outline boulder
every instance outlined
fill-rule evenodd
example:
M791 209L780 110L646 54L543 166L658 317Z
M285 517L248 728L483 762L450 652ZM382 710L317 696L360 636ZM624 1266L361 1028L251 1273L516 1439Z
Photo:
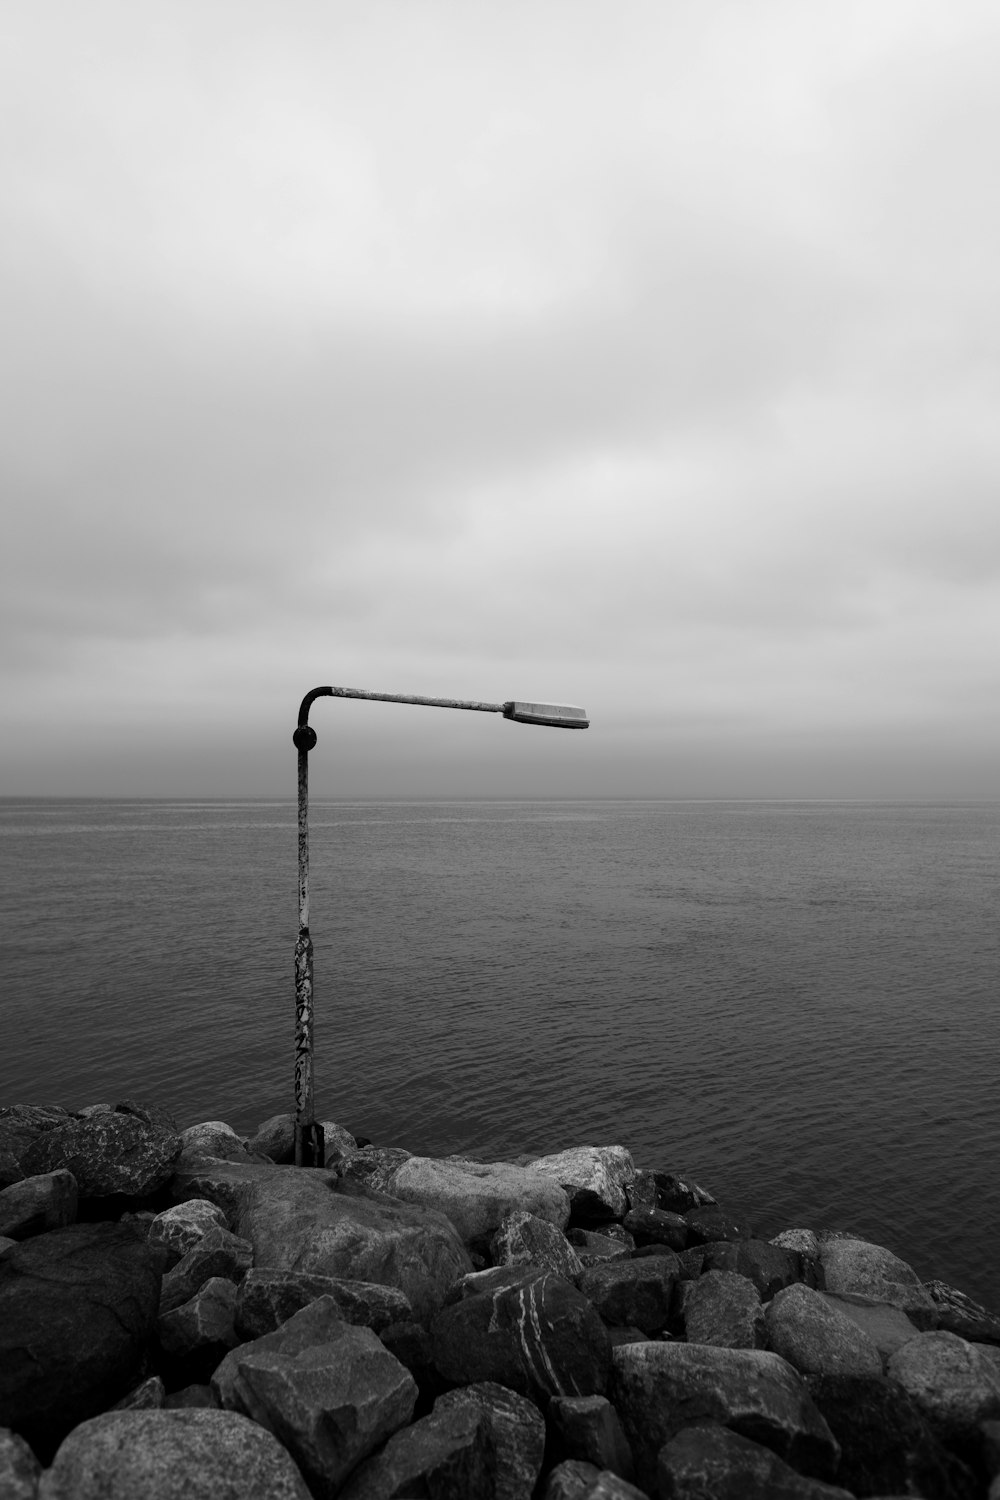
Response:
M291 1113L283 1113L268 1118L258 1126L255 1134L248 1142L249 1151L269 1157L275 1164L291 1164L294 1160L294 1136L295 1116Z
M680 1319L687 1342L737 1349L757 1349L766 1347L764 1313L759 1295L751 1280L734 1272L710 1271L694 1281L680 1282L678 1301Z
M344 1322L333 1298L323 1297L302 1309L275 1331L231 1351L213 1373L211 1384L223 1409L241 1411L279 1436L316 1494L335 1494L350 1472L392 1434L410 1421L417 1394L416 1382L402 1364L390 1354L371 1330Z
M350 1182L354 1182L375 1192L391 1193L390 1183L396 1168L411 1157L411 1153L402 1148L368 1146L347 1155L336 1163L337 1174Z
M857 1496L926 1495L938 1500L973 1500L978 1491L967 1468L944 1447L911 1398L898 1384L881 1376L820 1375L805 1377L810 1395L842 1448L837 1480Z
M30 1447L20 1436L6 1428L0 1428L0 1495L6 1500L35 1500L41 1467Z
M579 1227L571 1227L566 1232L567 1241L573 1248L584 1268L614 1260L627 1258L631 1253L627 1244L616 1238Z
M754 1239L710 1242L698 1247L702 1253L699 1274L711 1270L726 1270L745 1276L753 1282L764 1301L768 1300L779 1290L802 1280L802 1259L796 1252Z
M44 1461L71 1427L113 1404L137 1383L147 1346L154 1332L160 1286L159 1261L128 1225L93 1223L68 1226L17 1244L0 1257L0 1423L22 1434Z
M666 1251L654 1257L614 1261L585 1270L578 1280L579 1289L593 1304L606 1324L613 1326L630 1325L649 1335L662 1331L669 1320L675 1289L680 1273L676 1256Z
M1000 1316L990 1311L959 1290L939 1280L924 1282L924 1288L935 1306L937 1327L971 1341L1000 1345Z
M180 1132L182 1154L178 1162L178 1170L188 1169L204 1158L242 1162L249 1161L248 1152L242 1140L227 1123L220 1121L207 1121L193 1125Z
M617 1408L634 1452L639 1484L651 1490L656 1482L656 1460L659 1450L684 1427L697 1421L712 1420L766 1445L797 1470L815 1478L830 1479L835 1473L840 1449L797 1373L779 1356L769 1351L728 1349L696 1344L650 1342L618 1346L613 1352L609 1396Z
M566 1460L555 1467L549 1474L542 1496L542 1500L648 1500L647 1495L612 1471L598 1469L595 1465L579 1460Z
M720 1241L749 1240L752 1236L752 1228L747 1221L730 1217L717 1203L695 1207L682 1214L688 1227L688 1245L697 1245Z
M148 1196L164 1186L171 1176L181 1145L178 1137L148 1124L132 1115L111 1112L84 1119L71 1119L37 1137L21 1158L21 1165L27 1176L67 1169L75 1178L81 1200L122 1194L132 1197Z
M35 1140L45 1133L66 1123L69 1117L65 1111L47 1106L14 1105L0 1107L0 1155L9 1156L17 1164Z
M855 1293L900 1308L919 1328L927 1329L936 1323L936 1310L933 1300L912 1268L885 1248L860 1239L839 1236L820 1240L820 1264L823 1273L825 1290L838 1294Z
M529 1168L549 1176L561 1186L568 1195L573 1220L586 1222L611 1218L622 1218L629 1209L627 1190L635 1175L635 1166L630 1152L622 1146L582 1146L534 1159Z
M464 1243L494 1234L506 1216L517 1211L528 1212L563 1229L569 1218L569 1199L555 1179L543 1172L505 1162L483 1163L457 1158L438 1159L410 1156L392 1171L385 1191L402 1201L438 1211L449 1219Z
M64 1227L75 1222L77 1214L78 1192L76 1180L70 1171L62 1170L26 1177L0 1191L0 1235L18 1240L53 1229Z
M174 1114L160 1105L147 1102L141 1103L132 1099L127 1099L117 1103L113 1108L115 1112L132 1115L145 1123L169 1134L176 1135L180 1134L178 1123Z
M670 1500L702 1500L709 1495L714 1500L854 1500L847 1490L799 1474L768 1448L718 1424L701 1424L682 1430L661 1449L657 1463L658 1493Z
M0 1189L22 1180L25 1175L16 1158L8 1151L0 1150Z
M798 1284L779 1290L768 1305L765 1314L768 1346L803 1374L838 1374L862 1376L882 1374L883 1364L879 1350L857 1323L834 1307L821 1293L802 1284Z
M356 1139L346 1128L331 1121L322 1121L324 1137L324 1165L328 1168L333 1168L352 1155L358 1148Z
M160 1376L152 1376L142 1381L125 1396L115 1404L112 1410L145 1410L162 1409L167 1398L164 1383Z
M836 1312L852 1321L876 1347L884 1364L895 1350L919 1332L916 1326L900 1308L885 1304L880 1304L856 1295L841 1295L825 1292L818 1292L824 1301Z
M160 1345L164 1352L174 1358L182 1358L211 1348L230 1349L239 1342L233 1325L237 1290L233 1282L223 1277L214 1276L207 1280L188 1301L159 1317L158 1326Z
M410 1500L415 1495L431 1495L436 1500L492 1500L496 1489L497 1458L485 1414L475 1406L469 1404L437 1410L391 1436L379 1453L360 1465L338 1493L342 1500Z
M713 1196L695 1183L665 1172L639 1169L627 1189L630 1209L655 1208L683 1215L690 1210L703 1206L716 1204Z
M332 1296L345 1322L370 1327L378 1334L394 1323L412 1319L412 1308L406 1295L396 1288L308 1273L255 1268L250 1270L240 1285L237 1294L235 1320L237 1333L243 1340L254 1339L273 1331L295 1313L322 1296Z
M528 1397L544 1408L551 1396L603 1394L607 1380L611 1347L604 1324L590 1301L566 1280L551 1273L529 1268L525 1272L507 1271L505 1280L495 1280L491 1292L467 1297L444 1308L431 1323L434 1363L441 1376L457 1385L493 1380Z
M109 1412L85 1422L69 1434L39 1485L39 1500L222 1500L228 1496L244 1500L313 1500L293 1460L273 1434L239 1414L214 1410L166 1410Z
M324 1170L290 1170L284 1167L221 1162L202 1163L197 1170L178 1174L172 1187L176 1198L205 1197L222 1207L238 1234L252 1243L254 1268L305 1272L396 1287L406 1295L418 1320L431 1316L456 1278L471 1269L471 1261L451 1222L436 1211L392 1200Z
M496 1476L489 1500L531 1500L542 1467L545 1448L545 1422L535 1403L494 1382L480 1382L449 1391L439 1396L434 1404L435 1412L473 1407L483 1415L496 1455Z
M623 1221L625 1229L634 1236L635 1244L640 1247L661 1243L677 1253L686 1249L690 1228L682 1215L653 1207L645 1207L629 1210Z
M887 1372L911 1397L917 1406L939 1432L950 1438L969 1439L978 1423L1000 1417L1000 1366L985 1346L969 1342L950 1332L938 1330L921 1333L899 1347L889 1359Z
M252 1264L253 1251L249 1241L215 1226L163 1277L159 1310L161 1316L188 1302L209 1279L222 1277L234 1283L241 1280Z
M794 1228L782 1232L772 1238L769 1243L779 1248L787 1249L814 1260L818 1260L820 1252L819 1240L813 1230Z
M161 1246L167 1253L169 1262L176 1263L190 1250L201 1244L206 1234L215 1229L227 1229L228 1225L224 1214L220 1208L207 1200L196 1199L170 1207L154 1217L149 1228L147 1240L151 1247Z
M547 1423L553 1457L560 1462L570 1459L582 1460L596 1466L598 1470L609 1470L631 1483L635 1478L634 1461L631 1448L614 1406L603 1396L585 1397L554 1397L550 1402L547 1414Z
M571 1280L582 1272L583 1266L576 1252L563 1233L552 1224L530 1213L519 1211L506 1216L490 1242L490 1252L495 1265L518 1266L529 1264L550 1270Z

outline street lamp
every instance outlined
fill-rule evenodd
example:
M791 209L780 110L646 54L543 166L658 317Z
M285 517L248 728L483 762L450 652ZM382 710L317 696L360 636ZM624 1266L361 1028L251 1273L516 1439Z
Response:
M495 713L515 722L576 729L587 729L589 722L583 709L571 706L518 701L495 703L373 692L343 687L323 686L312 689L302 700L293 739L298 753L298 892L299 928L295 951L296 1020L295 1025L295 1165L300 1166L324 1166L324 1146L322 1126L314 1118L313 1057L313 948L309 927L308 812L308 754L317 742L317 735L307 722L312 701L323 696L361 699Z

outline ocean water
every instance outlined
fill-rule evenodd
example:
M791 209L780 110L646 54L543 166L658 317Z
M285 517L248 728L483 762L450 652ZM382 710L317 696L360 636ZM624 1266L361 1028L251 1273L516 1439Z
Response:
M315 946L317 1111L377 1141L421 1152L499 1156L593 1142L627 1144L639 1164L688 1173L768 1235L788 1226L843 1227L891 1247L925 1276L938 1275L1000 1309L1000 804L584 802L312 802L312 927ZM70 1108L131 1096L172 1106L182 1125L220 1117L242 1132L292 1104L296 898L295 808L291 801L0 801L0 1102L59 1102Z

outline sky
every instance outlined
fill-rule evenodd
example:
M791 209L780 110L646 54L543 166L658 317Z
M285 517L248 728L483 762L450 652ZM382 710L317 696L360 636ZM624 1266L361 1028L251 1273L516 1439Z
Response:
M328 796L991 798L1000 797L1000 89L1000 14L994 0L660 0L656 3L182 0L169 4L8 0L0 14L0 612L0 796L294 796L297 703L317 684L494 701L532 698L583 705L592 727L575 734L431 708L323 700L313 708L312 792Z

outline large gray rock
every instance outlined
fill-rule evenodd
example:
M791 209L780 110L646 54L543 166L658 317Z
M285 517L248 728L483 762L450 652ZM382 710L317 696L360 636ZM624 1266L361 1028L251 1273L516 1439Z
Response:
M377 1334L394 1323L410 1321L412 1309L407 1296L396 1288L302 1272L276 1271L264 1268L251 1270L240 1284L236 1304L236 1329L242 1340L254 1339L273 1331L295 1313L322 1296L330 1296L336 1302L344 1321L372 1328Z
M685 1212L683 1216L688 1227L688 1245L706 1244L723 1241L749 1240L752 1236L752 1227L748 1221L730 1216L717 1203L695 1207Z
M473 1407L484 1417L496 1454L496 1475L490 1500L531 1500L542 1466L545 1447L545 1421L533 1402L494 1382L478 1382L444 1393L434 1403L435 1412Z
M565 1460L550 1471L542 1495L542 1500L649 1500L646 1494L611 1470L599 1470L597 1466L582 1460Z
M871 1301L856 1294L842 1295L825 1292L818 1292L824 1301L837 1313L851 1320L870 1340L878 1350L884 1364L897 1348L921 1331L900 1308Z
M765 1317L769 1346L803 1374L882 1375L883 1363L879 1350L865 1332L849 1317L835 1308L823 1294L801 1283L779 1291L767 1306Z
M665 1329L670 1316L675 1289L680 1275L679 1261L673 1253L666 1251L654 1257L614 1261L585 1270L578 1280L579 1290L591 1301L606 1324L613 1326L634 1326L650 1336Z
M28 1444L15 1433L5 1428L0 1428L0 1495L5 1500L35 1500L38 1482L41 1472L41 1466Z
M161 1247L167 1252L168 1260L174 1264L191 1250L200 1245L206 1234L216 1229L229 1229L224 1213L218 1206L206 1200L192 1200L170 1207L153 1218L146 1238L151 1247Z
M244 1162L249 1159L247 1149L242 1140L225 1121L205 1121L188 1127L179 1133L183 1154L179 1167L185 1167L203 1157L214 1159Z
M442 1309L431 1325L434 1365L445 1379L457 1385L494 1380L545 1406L552 1395L604 1394L611 1350L606 1328L590 1301L564 1278L530 1269L522 1273L508 1271L505 1277L494 1272L490 1291L466 1297Z
M571 1227L566 1232L566 1237L585 1269L612 1260L627 1259L631 1253L629 1246L618 1238L579 1227Z
M622 1218L629 1208L628 1189L637 1174L631 1154L624 1146L582 1146L534 1159L529 1166L551 1177L567 1192L573 1218L599 1221L611 1218Z
M987 1347L969 1342L950 1332L939 1330L922 1333L901 1346L890 1358L887 1372L912 1398L918 1407L939 1431L961 1438L967 1436L981 1422L1000 1417L1000 1365Z
M530 1213L563 1229L569 1220L569 1199L555 1179L541 1171L504 1162L484 1163L457 1158L438 1159L413 1156L400 1163L392 1172L385 1191L405 1202L432 1209L447 1216L464 1242L493 1235L508 1215L517 1211Z
M159 1311L162 1316L189 1301L209 1279L222 1277L234 1283L239 1282L251 1267L253 1252L249 1241L215 1226L200 1239L163 1278Z
M295 1116L290 1113L283 1113L268 1118L259 1125L255 1134L248 1143L248 1150L268 1157L277 1164L288 1164L294 1162Z
M661 1449L658 1459L658 1493L667 1500L790 1500L854 1500L847 1490L800 1475L768 1448L716 1423L688 1427L680 1432Z
M466 1405L435 1411L391 1436L380 1452L357 1468L339 1494L342 1500L412 1500L413 1495L431 1495L436 1500L493 1500L496 1486L497 1458L484 1412L474 1406Z
M656 1459L660 1448L691 1422L709 1419L765 1444L796 1469L813 1477L829 1480L835 1473L840 1450L797 1373L779 1356L769 1351L728 1349L680 1343L648 1342L618 1346L613 1352L609 1396L617 1408L633 1448L639 1485L652 1490L656 1482Z
M572 1459L581 1460L593 1464L600 1470L610 1470L629 1482L635 1479L635 1467L631 1448L615 1408L605 1396L584 1397L554 1397L549 1404L547 1422L553 1456L560 1462Z
M636 1245L640 1247L661 1244L676 1252L681 1252L687 1247L689 1232L688 1224L682 1215L651 1207L631 1209L625 1216L623 1223L626 1230L633 1235Z
M744 1240L712 1241L699 1247L702 1271L718 1270L732 1272L746 1277L752 1281L765 1302L783 1288L804 1280L803 1258L797 1252L752 1238Z
M434 1211L366 1192L362 1187L325 1171L216 1161L201 1164L197 1170L178 1174L173 1183L174 1196L207 1198L221 1206L238 1234L252 1243L254 1267L304 1272L397 1287L407 1296L418 1320L432 1316L455 1279L471 1269L471 1261L450 1220Z
M23 1170L29 1176L67 1169L75 1178L81 1199L123 1194L132 1197L143 1197L155 1192L169 1180L181 1148L179 1137L146 1123L132 1115L113 1112L82 1119L72 1119L37 1137L20 1159Z
M188 1301L160 1316L158 1323L159 1341L164 1352L175 1358L183 1358L206 1349L233 1347L239 1342L233 1325L237 1290L234 1282L222 1277L212 1277L204 1283Z
M160 1285L159 1259L127 1224L77 1224L24 1241L0 1256L0 1423L20 1433L44 1460L73 1426L111 1405L137 1383L146 1349L154 1333Z
M820 1240L820 1258L825 1290L838 1294L860 1294L876 1302L892 1305L904 1311L919 1328L926 1329L935 1326L937 1316L934 1302L911 1267L885 1248L857 1238L835 1237Z
M938 1327L971 1341L1000 1345L1000 1316L979 1304L959 1290L939 1280L932 1280L923 1285L935 1305Z
M562 1232L549 1222L527 1212L520 1211L506 1216L490 1243L490 1251L495 1265L518 1266L531 1264L551 1271L572 1280L582 1272L583 1266L575 1250Z
M224 1409L241 1411L277 1435L294 1458L316 1496L334 1496L352 1470L390 1436L411 1419L418 1389L411 1375L369 1329L345 1323L333 1299L325 1296L301 1310L274 1332L231 1351L212 1375L212 1387Z
M18 1240L53 1229L64 1227L76 1221L78 1194L76 1181L70 1171L60 1170L24 1178L0 1191L0 1235Z
M655 1208L682 1215L697 1207L716 1204L716 1198L690 1179L685 1180L671 1173L655 1170L639 1169L628 1187L630 1209Z
M14 1105L0 1107L0 1155L8 1156L18 1163L29 1148L38 1137L66 1123L70 1117L65 1110L49 1106Z
M346 1154L337 1161L335 1169L339 1177L364 1187L373 1192L390 1193L392 1179L396 1169L401 1163L409 1159L412 1153L402 1148L368 1146Z
M238 1413L202 1409L110 1412L79 1425L66 1439L39 1485L39 1500L313 1500L292 1458L271 1433Z
M681 1282L678 1291L680 1320L688 1342L738 1349L764 1348L766 1344L764 1312L758 1292L751 1280L734 1272L709 1271L694 1281Z

